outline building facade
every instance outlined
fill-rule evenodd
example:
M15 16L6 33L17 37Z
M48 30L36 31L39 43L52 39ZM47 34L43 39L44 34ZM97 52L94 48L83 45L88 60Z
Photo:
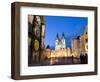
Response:
M73 57L79 57L80 55L80 48L79 47L80 43L79 36L78 37L73 39L71 42L71 46Z
M35 15L34 16L32 15L28 15L28 51L29 49L28 53L29 51L28 55L29 59L28 57L29 61L29 64L33 62L39 62L41 59L41 53L40 55L41 51L41 48L42 50L45 46L44 45L45 29L45 21L43 16L39 16Z
M61 39L60 39L58 34L57 34L55 42L55 50L63 49L66 48L66 38L63 32Z
M72 55L75 57L80 57L80 54L84 54L83 55L87 53L88 51L88 27L86 26L84 31L82 35L78 36L78 37L73 39L71 42L72 51Z
M87 25L83 34L80 38L80 52L83 52L84 54L88 52L88 28Z

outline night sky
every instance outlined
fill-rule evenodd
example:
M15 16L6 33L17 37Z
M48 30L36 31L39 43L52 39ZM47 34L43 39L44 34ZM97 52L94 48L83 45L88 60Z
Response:
M55 47L55 41L57 33L58 33L59 37L61 38L62 37L62 33L64 32L66 37L66 46L70 48L71 48L71 43L70 43L72 39L77 37L78 36L82 35L84 31L87 24L88 18L86 17L69 17L65 16L67 17L61 16L44 16L46 24L45 35L45 48L48 44L53 50Z

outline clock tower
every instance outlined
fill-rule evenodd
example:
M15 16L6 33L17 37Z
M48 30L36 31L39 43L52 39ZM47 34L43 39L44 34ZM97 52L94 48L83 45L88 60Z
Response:
M31 46L31 52L32 62L39 62L40 60L40 56L41 56L40 52L43 47L44 49L44 36L45 28L45 24L44 17L43 16L39 16L35 15L34 17L32 14L33 18L32 24L31 27L32 25L31 29L29 26L30 30L31 34L30 32L31 38L31 43L30 48Z

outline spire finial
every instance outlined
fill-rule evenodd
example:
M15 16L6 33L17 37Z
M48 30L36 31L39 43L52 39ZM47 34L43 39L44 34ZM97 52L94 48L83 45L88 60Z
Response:
M63 31L62 36L63 37L65 38L65 35Z
M57 32L56 38L59 39L59 36Z

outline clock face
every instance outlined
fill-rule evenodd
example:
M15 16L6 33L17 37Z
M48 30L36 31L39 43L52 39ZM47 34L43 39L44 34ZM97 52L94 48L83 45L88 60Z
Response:
M35 28L34 31L35 31L35 35L38 39L40 36L40 29L39 28Z
M40 37L40 30L36 30L36 36L39 37Z
M34 47L35 50L37 51L39 48L39 41L37 40L35 40Z

